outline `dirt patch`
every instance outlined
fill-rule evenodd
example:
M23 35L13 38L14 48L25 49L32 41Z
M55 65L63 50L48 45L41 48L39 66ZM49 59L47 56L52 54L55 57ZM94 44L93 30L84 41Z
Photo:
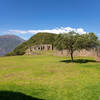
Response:
M5 78L11 78L15 76L15 73L12 73L4 75Z

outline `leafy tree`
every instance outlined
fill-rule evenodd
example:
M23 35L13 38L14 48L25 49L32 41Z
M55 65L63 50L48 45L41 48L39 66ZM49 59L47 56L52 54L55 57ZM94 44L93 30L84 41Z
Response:
M55 45L58 50L64 50L65 49L69 51L71 57L72 63L73 61L73 55L74 51L84 49L89 50L89 49L97 47L98 43L98 39L96 35L93 33L79 34L75 32L72 31L72 32L67 33L63 34L59 34L56 38Z

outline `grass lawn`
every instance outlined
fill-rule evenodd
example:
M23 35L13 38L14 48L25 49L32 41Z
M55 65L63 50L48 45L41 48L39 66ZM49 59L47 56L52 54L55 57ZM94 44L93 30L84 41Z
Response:
M100 100L100 64L94 61L95 60L91 57L85 58L87 57L79 58L85 60L77 60L77 58L75 58L75 62L73 63L72 64L69 60L69 58L67 58L67 62L65 57L45 56L18 56L14 57L1 57L0 60L0 100L8 100L8 99L4 99L5 95L8 95L9 97L14 99L9 99L10 100L25 100L27 99L20 99L21 95L23 95L23 97L28 96L25 98L30 98L26 100L35 100L81 100Z

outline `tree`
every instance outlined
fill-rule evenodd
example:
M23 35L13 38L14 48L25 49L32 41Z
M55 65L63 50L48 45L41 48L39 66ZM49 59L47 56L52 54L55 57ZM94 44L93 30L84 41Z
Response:
M98 39L96 35L93 33L79 34L75 32L72 31L72 32L61 34L60 34L56 37L55 46L58 50L65 50L65 49L69 51L71 57L72 63L73 61L73 55L74 51L84 49L89 50L89 49L97 47L98 43Z

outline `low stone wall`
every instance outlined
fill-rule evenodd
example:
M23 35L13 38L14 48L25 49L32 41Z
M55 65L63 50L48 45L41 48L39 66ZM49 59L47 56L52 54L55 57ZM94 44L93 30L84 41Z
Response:
M99 48L89 50L85 50L85 49L79 51L75 51L73 55L76 56L90 56L97 57L95 56L100 57L100 47L97 47ZM69 52L67 50L59 51L55 49L53 51L52 49L52 54L55 56L70 56ZM34 52L29 49L26 50L26 55L39 55L39 53L38 53L34 51ZM48 51L47 49L46 51ZM43 49L43 51L44 51L44 50ZM42 51L41 50L41 52L42 52Z
M76 56L97 56L97 52L96 49L92 49L88 51L89 50L82 49L84 50L79 51L75 51L73 55ZM69 52L67 50L59 51L55 50L54 52L54 56L70 56Z
M96 50L97 51L97 55L100 59L100 48L99 46Z

